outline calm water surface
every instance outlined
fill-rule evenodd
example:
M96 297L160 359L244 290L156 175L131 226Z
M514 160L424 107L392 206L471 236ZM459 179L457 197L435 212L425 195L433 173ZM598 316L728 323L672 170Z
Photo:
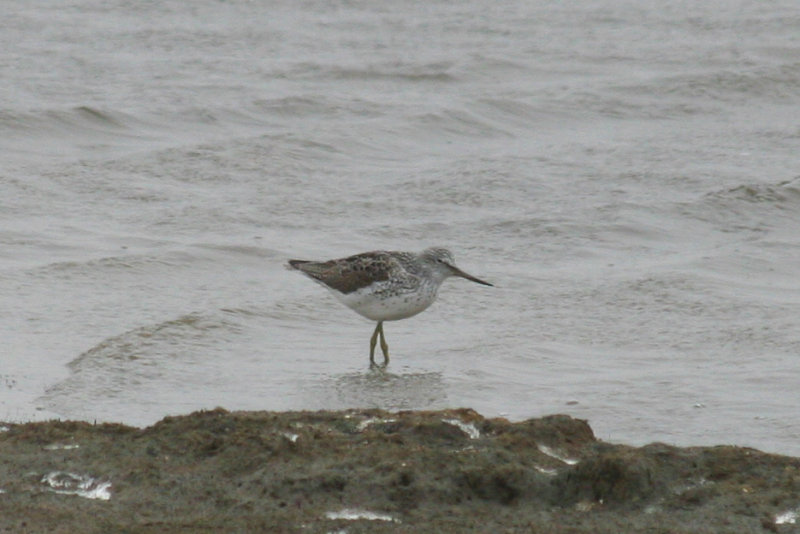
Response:
M147 2L80 0L60 2L6 1L0 34L0 321L0 419L23 421L57 417L148 425L164 416L204 408L271 410L365 407L394 409L469 406L487 415L518 419L560 412L587 419L602 439L640 444L658 440L681 445L731 443L800 456L800 169L800 7L795 0L680 3L604 0L573 3L414 2L245 1ZM287 258L326 259L372 249L418 250L431 245L449 246L463 269L497 284L491 289L455 279L446 282L434 307L417 317L385 325L394 358L386 374L368 371L370 323L344 308L318 286L282 267Z

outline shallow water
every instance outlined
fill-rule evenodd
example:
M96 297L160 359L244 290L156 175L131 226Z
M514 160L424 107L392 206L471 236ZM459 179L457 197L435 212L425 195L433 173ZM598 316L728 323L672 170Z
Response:
M463 406L516 419L560 412L588 419L601 439L639 444L657 440L681 445L729 443L800 455L797 385L800 381L800 175L797 171L800 8L792 1L666 6L659 2L593 1L572 5L427 2L192 2L128 3L84 0L54 6L40 2L9 2L0 37L3 107L0 111L0 335L3 341L0 419L25 420L58 417L147 425L167 415L201 408L268 409L371 407L417 409ZM320 287L282 267L287 258L327 259L371 249L418 250L433 244L451 247L461 268L496 284L495 289L450 279L431 310L385 327L393 361L385 374L368 371L368 340L374 326L340 305Z

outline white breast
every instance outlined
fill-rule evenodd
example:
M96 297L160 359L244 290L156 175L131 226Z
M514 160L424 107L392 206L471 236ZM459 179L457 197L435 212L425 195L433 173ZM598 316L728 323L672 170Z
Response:
M376 321L389 321L407 318L422 312L432 304L436 296L436 288L425 287L413 292L397 293L390 290L383 291L374 285L347 294L343 294L336 291L331 291L341 302L364 317Z

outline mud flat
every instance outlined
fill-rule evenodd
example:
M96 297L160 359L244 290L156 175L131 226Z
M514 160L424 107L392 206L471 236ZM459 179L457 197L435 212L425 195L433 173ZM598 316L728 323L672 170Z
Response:
M141 532L164 533L217 532L358 533L362 532L705 533L800 532L800 459L732 446L680 448L657 443L638 448L598 441L585 421L557 415L513 423L502 419L486 419L470 409L392 413L376 410L325 412L229 412L220 409L167 418L147 428L65 421L0 425L0 531L74 533Z

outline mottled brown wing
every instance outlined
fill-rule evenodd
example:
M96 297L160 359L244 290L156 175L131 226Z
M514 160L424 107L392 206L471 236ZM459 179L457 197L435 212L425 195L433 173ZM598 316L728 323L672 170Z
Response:
M325 285L342 293L347 294L370 285L374 282L388 280L392 269L400 267L398 262L390 255L383 252L369 252L345 258L323 262L318 262L299 260L290 260L289 265Z

